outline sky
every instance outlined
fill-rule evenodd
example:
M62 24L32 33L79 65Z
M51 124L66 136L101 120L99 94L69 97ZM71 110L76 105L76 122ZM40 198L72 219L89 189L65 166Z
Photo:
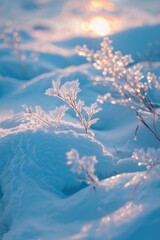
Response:
M120 31L130 28L145 25L150 25L160 23L160 5L159 0L133 0L135 1L127 0L114 0L110 1L102 0L83 0L79 1L71 0L13 0L15 1L7 0L0 0L0 15L1 13L0 23L1 27L10 27L28 29L36 38L59 40L69 38L76 36L91 36L95 37L113 34ZM45 33L40 33L45 29Z

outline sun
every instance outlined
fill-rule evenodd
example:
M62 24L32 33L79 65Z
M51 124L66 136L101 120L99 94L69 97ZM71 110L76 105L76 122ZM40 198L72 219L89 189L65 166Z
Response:
M110 30L110 26L108 22L105 18L101 17L95 17L91 20L90 25L90 29L96 33L97 34L101 36L104 36L110 33L111 29Z

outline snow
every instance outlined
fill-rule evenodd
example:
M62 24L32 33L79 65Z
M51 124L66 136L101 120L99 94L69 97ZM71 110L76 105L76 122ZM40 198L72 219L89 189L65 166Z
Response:
M97 71L83 58L76 53L76 46L86 44L90 49L98 50L101 40L93 31L87 32L82 31L80 24L83 20L89 21L93 16L110 14L114 20L119 21L116 28L111 31L110 37L116 50L120 50L124 54L131 54L134 60L134 64L142 63L144 67L143 73L152 72L160 77L160 52L151 51L152 64L148 60L146 54L147 45L150 41L154 47L156 42L160 41L160 20L158 11L159 1L133 1L111 1L106 9L100 7L93 11L90 1L85 1L76 2L72 0L62 1L47 0L15 1L5 0L0 3L0 29L3 34L5 30L8 36L10 30L18 31L22 38L19 56L13 54L13 45L8 45L0 39L0 190L0 240L97 240L143 240L160 240L160 180L159 175L160 169L158 165L154 167L145 175L146 167L138 164L137 159L132 157L134 149L159 148L159 143L145 126L141 125L137 135L137 141L134 140L134 135L137 124L137 119L133 111L126 107L105 102L98 106L103 109L94 115L100 119L90 127L95 137L89 137L75 128L66 127L62 126L62 131L41 127L34 131L25 127L22 121L23 104L34 107L39 104L46 112L53 111L56 107L64 104L63 100L45 95L46 90L52 87L52 81L60 78L63 85L68 81L79 80L81 91L76 95L88 106L96 102L97 96L105 94L109 87L94 81ZM81 157L86 156L96 156L95 173L99 180L95 187L78 180L76 171L72 171L71 166L67 164L66 153L75 148ZM69 109L65 115L65 120L76 124L80 124L73 110ZM102 5L109 3L106 1L99 1ZM112 154L104 154L104 149ZM139 57L138 53L142 54L143 58Z

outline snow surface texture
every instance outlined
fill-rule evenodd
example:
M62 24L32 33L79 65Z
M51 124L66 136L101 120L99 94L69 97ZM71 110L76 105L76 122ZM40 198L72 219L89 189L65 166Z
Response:
M88 2L75 3L75 1L31 0L14 1L6 0L0 2L1 24L1 32L7 31L7 37L13 29L19 32L22 39L19 52L14 52L16 46L12 43L0 41L0 178L0 239L7 240L78 240L83 239L90 240L95 239L106 240L143 240L160 240L160 167L156 166L145 176L146 167L138 164L137 158L131 158L134 148L159 148L159 143L145 127L141 126L137 135L137 141L134 141L134 132L137 125L137 120L135 115L131 110L119 105L113 105L108 102L103 103L103 110L97 114L99 121L90 128L95 133L95 137L113 156L104 156L101 145L89 138L80 135L76 137L73 132L56 134L52 129L33 131L28 131L21 122L22 109L21 105L26 104L30 106L40 105L44 110L48 111L63 104L59 99L49 97L44 94L47 89L51 87L51 81L59 76L63 82L79 79L81 91L78 96L88 105L96 101L98 95L105 93L107 87L100 84L95 84L95 72L92 66L76 54L75 46L86 44L89 48L98 49L101 39L82 32L78 27L78 21L92 17L95 13ZM113 30L110 37L113 41L113 46L124 54L132 54L135 64L143 61L144 72L151 71L160 76L160 56L154 50L146 57L146 49L149 42L155 46L155 42L160 40L160 21L158 13L159 1L146 1L133 1L121 1L120 5L118 0L113 2L107 10L98 8L96 14L109 14L114 18L119 17L119 27ZM94 188L78 181L76 173L71 171L71 166L67 164L66 153L72 149L77 149L81 156L95 156L98 161L95 166L95 172L100 180L95 189ZM77 123L77 119L73 111L69 109L65 120ZM141 182L137 189L136 185ZM72 25L72 32L69 31ZM21 26L17 23L21 22Z

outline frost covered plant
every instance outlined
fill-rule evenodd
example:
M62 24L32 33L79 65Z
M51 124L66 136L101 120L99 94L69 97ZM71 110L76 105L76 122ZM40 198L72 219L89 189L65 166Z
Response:
M138 164L139 166L143 165L147 167L147 169L150 169L157 165L160 165L160 147L159 149L149 148L148 148L146 152L145 152L143 148L141 149L135 149L133 154L132 157L138 160L139 163Z
M47 113L39 106L35 106L35 110L33 111L31 107L29 107L26 105L22 105L22 106L25 110L25 112L24 121L29 123L28 124L29 128L32 129L36 130L36 129L45 127L46 125L50 127L52 127L59 128L62 123L63 125L63 118L65 114L65 113L68 109L68 107L64 105L62 105L59 107L57 107L53 110L48 113Z
M69 125L79 128L83 128L86 134L88 131L91 125L97 122L98 118L94 118L93 115L97 113L102 109L97 106L97 103L93 103L90 107L85 106L85 105L84 101L78 100L77 99L77 94L81 91L79 87L79 82L78 80L67 82L60 86L60 79L57 80L53 81L52 82L52 88L50 88L46 91L46 95L58 97L59 98L69 105L75 112L77 117L79 118L81 125L82 126L70 123L72 122L63 121L65 120L62 121L62 119L65 115L66 112L69 108L65 105L63 105L59 107L57 107L53 110L48 113L45 112L40 106L36 106L34 112L30 106L29 108L26 104L21 106L25 109L25 116L24 121L28 121L30 122L29 126L34 126L38 128L42 128L47 125L51 127L59 127L61 124L71 126Z
M36 106L34 110L26 105L21 105L25 110L24 116L22 118L23 122L26 122L25 127L34 131L40 128L49 127L53 127L57 128L63 125L63 129L59 131L55 131L55 133L71 133L76 136L81 136L86 137L100 146L104 155L112 156L112 154L107 150L103 144L94 137L94 133L91 131L89 131L91 125L97 122L98 118L94 118L94 115L101 110L96 103L91 104L88 108L83 101L77 99L77 94L81 91L79 87L79 81L77 80L66 82L61 85L60 83L60 79L59 79L52 82L52 88L50 88L46 91L46 95L57 97L63 101L68 104L68 106L64 105L57 107L53 110L48 113L45 112L40 106ZM66 121L64 118L65 114L69 107L73 109L78 119L79 119L80 123L75 123L72 121ZM83 129L84 133L80 133Z
M20 67L22 71L24 79L27 75L27 71L25 62L27 58L27 54L30 60L34 62L38 62L37 61L39 57L39 54L35 52L33 52L26 54L25 50L22 45L23 42L22 39L20 32L19 32L15 30L9 31L6 29L4 29L2 34L0 34L0 40L2 40L3 44L4 44L11 49L11 53L18 59ZM34 66L33 64L33 68L37 68Z
M12 54L16 56L21 60L24 60L26 57L24 53L23 52L20 47L21 47L21 40L22 40L19 32L18 31L14 31L10 33L8 33L6 34L5 32L0 35L0 39L2 39L5 44L12 49Z
M67 159L67 163L68 165L72 165L71 170L73 172L78 174L79 175L78 178L80 181L83 181L87 183L88 184L94 184L98 182L98 179L96 175L95 174L95 165L97 162L96 156L86 156L80 157L78 151L75 149L71 149L70 151L66 153Z
M139 187L143 180L147 178L147 176L149 173L155 166L160 165L160 149L148 148L147 151L144 151L143 147L142 149L135 149L133 153L132 158L136 159L138 161L138 165L141 166L146 166L147 170L148 171L145 171L141 178L135 186L132 192L131 193L131 197L132 199L134 195L138 187Z
M84 129L85 133L88 133L88 131L91 125L97 122L98 118L94 118L93 115L97 113L102 109L97 106L97 103L93 103L90 107L86 107L84 101L80 100L77 100L77 94L81 91L79 87L79 81L77 80L66 82L62 85L61 84L60 79L58 79L52 81L52 88L50 88L46 91L46 95L53 96L57 97L62 100L66 103L73 109L80 121Z
M120 51L114 51L111 42L110 38L104 38L101 44L101 49L97 51L92 50L88 49L86 45L82 47L77 47L79 55L84 57L93 64L94 68L101 71L103 76L104 83L109 85L112 89L113 95L109 91L103 96L98 96L98 100L101 104L106 100L110 101L113 104L119 103L125 105L129 105L135 112L139 121L136 133L140 124L140 123L144 124L160 142L160 134L156 127L156 123L159 119L160 115L158 111L157 103L153 102L151 97L154 90L160 90L160 78L157 78L153 73L149 72L145 78L142 72L142 67L140 64L132 65L133 61L131 55L127 55L123 56ZM150 115L152 119L151 124L146 121L148 115Z

